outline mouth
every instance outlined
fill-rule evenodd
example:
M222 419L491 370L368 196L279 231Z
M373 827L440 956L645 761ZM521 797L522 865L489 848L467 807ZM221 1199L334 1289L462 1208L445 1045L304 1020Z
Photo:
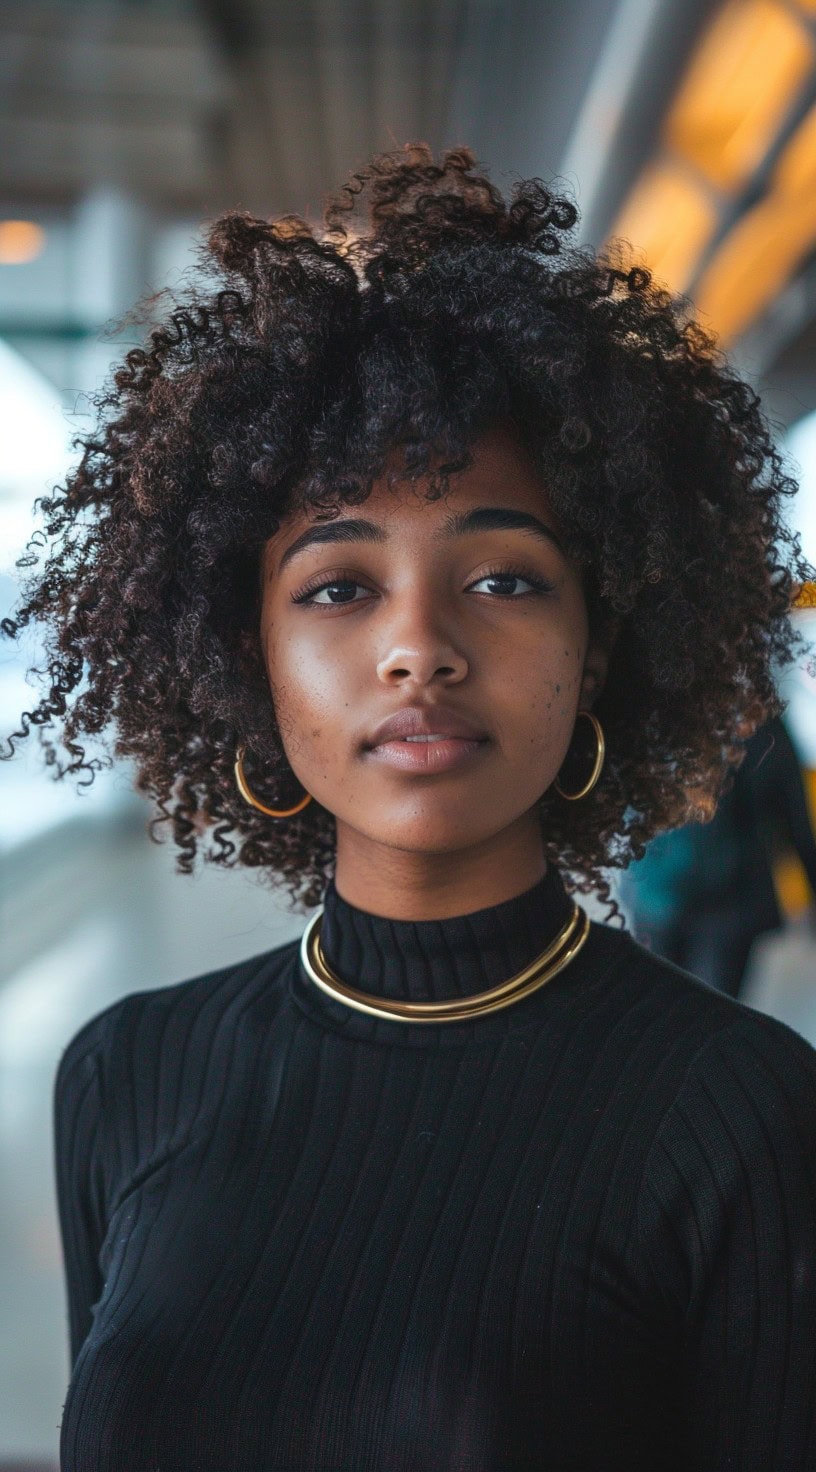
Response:
M466 712L439 702L425 702L403 707L386 718L371 732L363 747L364 758L389 766L398 771L423 775L445 772L479 759L492 744L486 729Z
M486 750L490 744L489 738L466 738L437 734L388 739L366 750L367 758L386 764L394 769L413 773L430 774L451 770L472 761Z

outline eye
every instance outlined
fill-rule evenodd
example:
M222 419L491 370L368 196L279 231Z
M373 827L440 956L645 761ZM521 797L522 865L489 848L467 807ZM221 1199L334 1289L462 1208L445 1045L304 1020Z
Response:
M487 596L500 598L506 601L518 601L519 598L546 594L554 590L554 585L523 568L504 568L491 569L470 585L471 590L481 583L493 583L493 587L487 589ZM356 590L370 591L354 576L340 573L329 579L317 580L307 584L291 598L294 604L322 607L343 606L367 600L354 595ZM526 584L526 588L519 589L512 585Z
M505 585L497 590L495 587L488 590L489 595L507 598L516 598L522 596L529 596L529 592L523 590L520 594L510 586L522 582L535 594L545 593L553 591L553 584L521 568L497 568L486 573L470 587L474 588L480 583L488 582Z
M336 576L330 580L306 585L292 600L296 604L314 604L318 606L336 606L361 601L353 596L354 589L359 589L364 586L353 577ZM317 596L325 592L330 596L324 599ZM350 590L352 596L348 596Z

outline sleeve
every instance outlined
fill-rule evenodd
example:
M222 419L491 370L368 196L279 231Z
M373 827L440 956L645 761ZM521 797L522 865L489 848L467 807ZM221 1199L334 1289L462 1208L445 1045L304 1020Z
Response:
M65 1049L57 1069L53 1097L53 1129L57 1207L62 1246L67 1298L70 1363L72 1370L81 1347L91 1328L93 1308L104 1286L98 1258L104 1234L104 1189L100 1143L102 1109L99 1051L83 1029Z
M816 1465L816 1052L803 1038L779 1021L755 1012L729 1024L699 1052L649 1151L638 1201L639 1238L654 1297L673 1346L685 1454L678 1464L698 1472L799 1472Z

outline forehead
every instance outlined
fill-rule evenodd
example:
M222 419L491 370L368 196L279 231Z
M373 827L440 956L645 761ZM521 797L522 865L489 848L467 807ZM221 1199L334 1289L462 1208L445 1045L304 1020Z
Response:
M388 452L381 471L372 482L370 491L364 502L341 507L335 519L345 520L361 516L393 527L396 519L402 524L408 519L422 518L416 530L430 532L450 518L451 503L460 511L474 505L512 508L534 514L555 529L558 523L550 505L545 482L531 454L512 428L497 426L484 434L470 446L471 463L463 469L449 472L444 495L433 500L428 500L429 474L412 477L405 469L402 446L395 446ZM307 508L296 508L283 518L280 528L271 543L281 555L305 531L316 524L326 524L326 517ZM437 470L443 462L439 457L430 463Z
M530 452L510 427L497 426L481 436L470 448L471 463L463 469L448 473L446 494L462 500L480 500L489 492L495 504L511 504L525 498L528 509L540 509L547 504L546 486ZM395 501L406 506L427 506L430 511L439 510L438 503L428 502L424 494L426 477L413 481L397 478L404 474L401 449L396 447L389 452L383 472L374 481L369 505L378 504L392 509Z
M471 465L450 475L448 493L429 502L423 476L414 481L401 478L402 464L398 451L392 451L365 501L328 516L301 511L284 520L277 534L266 543L262 565L271 578L300 561L309 551L351 542L395 545L404 550L407 536L411 544L442 543L480 532L520 531L566 556L561 529L548 504L546 492L536 467L524 447L510 436L495 434L475 444Z

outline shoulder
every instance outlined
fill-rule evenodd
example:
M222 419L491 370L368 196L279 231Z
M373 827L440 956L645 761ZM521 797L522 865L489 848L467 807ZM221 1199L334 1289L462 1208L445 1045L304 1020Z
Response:
M801 1035L777 1018L741 1006L730 1021L705 1042L692 1058L672 1116L668 1117L663 1132L663 1147L671 1130L694 1128L694 1122L708 1121L709 1138L718 1137L724 1150L732 1148L745 1158L747 1150L786 1149L798 1138L816 1160L816 1049Z
M724 1207L748 1212L794 1213L816 1226L816 1050L806 1038L778 1019L723 997L724 1006L698 1013L709 1025L693 1030L694 1043L673 1073L671 1090L660 1099L660 1108L654 1112L654 1131L642 1174L645 1191L668 1219L677 1222L693 1200L697 1217L720 1219Z
M730 1224L745 1220L771 1238L794 1227L816 1244L816 1048L787 1024L716 991L678 967L655 956L624 932L600 925L594 944L606 961L605 980L595 997L604 1017L604 1037L620 1032L627 1062L639 1062L639 1095L632 1105L643 1144L637 1200L640 1245L656 1261L670 1240L691 1261L711 1261Z
M714 989L689 972L656 954L634 939L631 932L593 921L590 927L590 938L586 948L588 965L594 974L600 995L608 1005L635 1011L642 1022L652 1013L664 1019L667 1031L679 1046L693 1053L698 1045L723 1028L728 1028L740 1017L752 1018L758 1015L744 1004Z
M747 1303L766 1336L773 1333L773 1317L796 1299L800 1304L800 1333L810 1335L815 1306L812 1264L816 1250L816 1051L804 1038L777 1019L735 1005L732 1016L692 1053L669 1102L655 1112L655 1126L635 1193L635 1271L643 1271L655 1296L683 1320L708 1313L716 1320L714 1339L722 1345L730 1306L739 1342L745 1343L739 1324Z
M629 932L593 922L591 929L592 956L596 978L593 987L593 1004L606 1020L608 1030L615 1025L653 1053L652 1091L666 1109L678 1098L699 1097L702 1079L742 1079L745 1087L755 1083L758 1097L761 1073L767 1089L775 1077L791 1089L798 1079L806 1094L816 1076L816 1049L790 1026L722 993L635 941Z
M124 1068L130 1069L137 1058L141 1065L158 1055L166 1043L180 1057L185 1039L194 1029L200 1041L222 1024L232 1005L261 991L270 996L280 991L279 984L300 943L297 939L276 948L172 984L129 992L87 1020L70 1038L59 1059L55 1085L58 1096L101 1070L109 1087Z
M768 1066L775 1060L803 1066L807 1071L816 1067L816 1050L807 1039L784 1022L714 989L681 968L655 955L637 942L627 932L624 943L632 973L644 990L670 1001L679 1014L700 1020L705 1025L701 1047L692 1060L700 1066L716 1066L715 1059L764 1059Z

